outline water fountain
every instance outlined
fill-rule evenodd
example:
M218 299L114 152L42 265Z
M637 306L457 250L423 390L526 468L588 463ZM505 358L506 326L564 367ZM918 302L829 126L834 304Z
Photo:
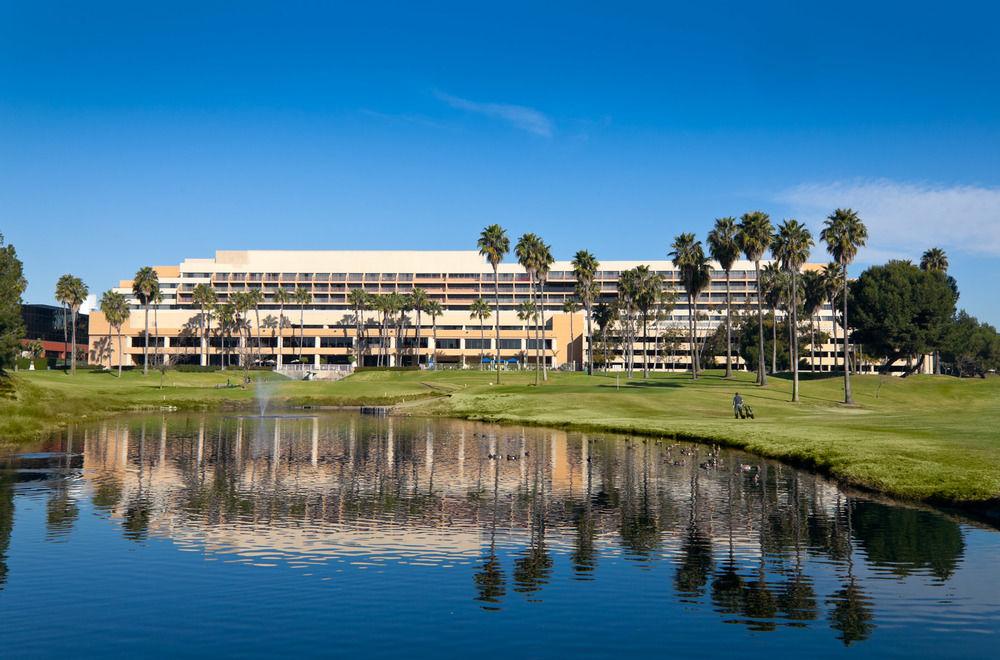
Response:
M259 416L264 417L269 402L272 395L272 384L267 380L261 378L257 378L255 386L255 397L257 401L259 409Z

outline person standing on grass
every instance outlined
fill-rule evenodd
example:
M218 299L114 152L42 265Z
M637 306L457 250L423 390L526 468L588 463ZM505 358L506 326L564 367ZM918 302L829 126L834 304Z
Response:
M743 399L737 391L733 399L734 417L738 419L741 417L741 413L744 404Z

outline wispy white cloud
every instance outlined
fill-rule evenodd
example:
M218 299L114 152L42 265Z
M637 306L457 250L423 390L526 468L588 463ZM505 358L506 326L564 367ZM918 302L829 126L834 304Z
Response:
M850 207L857 211L869 228L869 245L859 256L859 260L870 262L891 258L914 258L928 247L939 246L949 250L1000 257L1000 189L970 185L946 186L878 179L855 181L800 184L779 193L776 200L786 205L793 216L815 227L836 207Z
M453 108L481 115L506 122L515 127L533 134L545 137L551 137L554 131L554 126L552 120L542 112L533 108L519 105L489 102L478 102L437 91L436 96L442 101Z

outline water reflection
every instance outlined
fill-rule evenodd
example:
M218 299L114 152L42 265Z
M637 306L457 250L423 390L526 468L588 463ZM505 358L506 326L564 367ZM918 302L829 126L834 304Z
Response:
M42 449L59 452L11 459L0 473L0 590L5 582L17 482L43 479L46 485L46 540L62 541L80 521L80 497L118 527L123 538L139 543L159 538L234 562L262 566L289 565L326 577L323 566L348 564L358 570L389 565L465 566L469 599L484 611L501 611L515 599L538 604L559 575L584 583L598 581L604 563L625 562L637 576L667 564L672 578L657 589L689 607L753 631L826 625L846 646L870 638L878 622L869 584L884 575L896 581L921 576L943 585L960 567L965 550L962 529L943 514L849 497L823 478L735 452L652 440L591 436L547 430L504 428L448 421L361 417L347 414L316 417L177 416L120 420L71 431Z

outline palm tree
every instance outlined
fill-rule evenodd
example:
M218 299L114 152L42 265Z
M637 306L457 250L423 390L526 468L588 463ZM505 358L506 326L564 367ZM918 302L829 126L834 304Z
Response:
M300 324L298 350L298 360L301 364L302 358L302 350L304 343L304 307L312 302L312 295L309 289L300 287L295 289L294 294L294 301L299 305L300 311Z
M230 301L217 306L216 314L218 321L218 331L222 347L222 354L220 357L221 370L225 370L229 365L229 346L228 342L235 320L236 314L234 304Z
M761 211L753 211L742 215L738 227L737 240L741 250L749 261L753 261L755 265L756 290L759 332L759 348L757 377L759 386L767 385L767 376L764 363L763 303L760 277L761 273L760 262L765 252L770 245L773 231L769 215Z
M821 272L816 270L808 270L803 275L803 286L804 292L803 311L809 317L810 331L810 350L811 354L810 367L810 372L815 372L816 366L815 343L815 317L822 307L826 299L827 293Z
M528 329L528 325L535 322L537 315L537 308L535 304L532 300L525 300L517 306L517 313L518 319L522 321L527 347L527 341L531 338Z
M147 266L139 269L134 278L132 286L133 293L139 300L144 307L145 319L144 323L143 368L143 374L148 375L149 313L149 305L154 295L159 289L158 273L151 267Z
M250 340L248 326L245 315L252 307L251 295L249 291L239 291L232 294L230 298L234 313L233 324L239 334L240 340L240 364L245 370L249 370L249 358L247 354L250 349ZM246 330L246 337L244 340L244 333Z
M607 334L613 324L618 317L619 311L617 305L607 303L602 301L595 306L594 313L594 321L597 325L602 339L602 360L605 365L605 371L607 371L608 353Z
M274 298L274 302L278 304L279 308L278 323L278 334L276 350L277 355L276 362L279 369L283 366L283 329L287 327L288 323L283 314L284 306L289 303L293 302L294 297L292 292L283 288L279 288L275 291Z
M71 353L71 373L75 374L76 364L77 320L77 316L80 308L85 301L89 293L88 287L80 278L70 275L64 275L57 286L57 295L61 292L62 296L61 301L69 308L71 315L72 332ZM64 315L64 341L65 339L65 313Z
M650 313L655 307L662 288L662 279L650 269L648 265L641 265L635 268L636 277L635 282L636 288L635 303L642 319L643 372L644 379L648 379L649 373L648 340L648 322Z
M831 303L833 342L833 363L831 366L831 372L836 365L836 350L838 341L837 324L838 326L836 304L842 288L841 282L843 278L842 268L836 262L830 262L821 269L821 278L826 295L826 299Z
M682 233L676 237L672 245L673 250L670 254L673 264L679 269L683 287L688 298L689 314L689 336L691 367L693 379L697 379L699 370L699 353L697 345L696 327L697 317L697 297L709 284L711 276L711 269L709 261L705 255L701 244L692 233Z
M635 323L636 301L638 294L637 272L634 268L621 272L617 283L618 299L618 305L621 318L621 325L623 341L623 359L626 378L632 378L634 363Z
M260 321L259 329L265 329L271 331L272 342L276 348L277 345L277 330L279 327L278 319L274 315L268 314ZM260 354L257 359L261 359ZM258 339L258 343L260 343L260 339Z
M787 274L779 268L777 262L773 262L764 266L761 273L761 289L760 294L766 304L771 311L772 321L772 329L771 374L777 373L777 316L779 308L785 305L788 292Z
M576 361L573 359L572 348L575 341L574 322L575 314L580 310L580 303L574 298L569 298L564 301L562 308L563 313L569 315L570 325L570 341L567 346L567 357L571 365L572 370L576 372Z
M853 404L848 354L849 340L847 268L857 255L858 250L866 245L868 236L867 228L856 212L851 209L838 209L826 219L820 238L826 243L828 251L837 263L842 267L843 277L844 376L845 380L845 404Z
M920 267L923 271L946 273L949 267L949 262L946 253L940 248L935 247L927 250L923 253L920 262ZM936 347L933 353L935 375L941 375L940 362L940 352Z
M255 361L259 363L261 360L261 323L259 311L259 307L264 301L264 294L262 289L256 288L247 292L247 302L253 310L255 315L256 335L256 357Z
M941 248L936 247L926 250L923 254L920 261L920 269L931 272L946 272L949 267L949 261L945 252Z
M716 218L714 228L708 233L707 242L711 257L719 263L726 276L726 367L725 378L732 378L732 344L731 321L731 270L740 253L740 245L738 239L739 230L736 219L732 217Z
M798 277L801 267L808 259L811 248L814 244L810 230L796 220L790 219L780 223L771 246L772 253L790 275L790 288L789 305L791 316L790 356L793 379L792 402L799 402L798 328Z
M529 297L534 303L535 299L534 285L535 285L540 250L538 246L543 243L536 234L526 233L520 237L514 249L514 253L519 263L526 271L529 282ZM540 361L538 331L538 317L536 313L535 318L535 365L536 373L535 384L539 385L539 377Z
M123 353L122 350L122 326L128 320L129 316L128 300L124 295L112 290L108 290L102 294L100 302L100 310L105 317L109 325L116 333L118 340L118 376L120 379L122 372Z
M541 343L539 349L543 357L542 366L543 380L547 380L547 369L549 353L546 342L545 299L545 287L550 267L555 262L549 246L540 240L536 247L537 252L536 265L536 275L538 279L539 315L539 320L541 336Z
M356 363L358 367L362 366L363 337L364 323L364 311L371 305L371 296L361 288L350 289L347 298L348 302L354 311L356 331L355 343Z
M437 370L437 319L443 314L444 310L440 302L436 300L429 300L426 305L424 311L431 317L432 325L432 341L434 345L434 349L431 355L433 362L433 369Z
M217 296L215 292L208 284L201 283L195 286L192 295L192 299L195 304L199 306L201 313L199 320L199 324L202 334L203 344L202 349L202 358L203 364L208 365L209 361L209 340L211 325L212 311L215 307L217 303Z
M500 385L500 320L498 266L510 249L510 242L504 228L497 224L492 224L483 229L477 242L479 253L487 259L493 269L494 279L494 292L495 296L494 305L495 312L496 362L496 383Z
M69 304L70 290L74 276L69 274L64 274L58 279L55 289L55 298L63 307L62 321L64 341L64 368L65 370L67 359L69 358L67 349L68 341L68 328Z
M163 301L163 296L161 291L158 287L150 301L153 306L153 315L154 359L154 366L162 366L161 361L159 348L160 338L158 331L158 307ZM162 386L162 377L161 379L161 388ZM164 354L164 362L166 357Z
M572 263L573 270L576 281L576 292L585 310L587 329L587 346L588 350L587 363L587 375L593 375L593 345L592 320L594 303L599 295L599 290L596 281L596 276L599 266L599 262L593 254L585 250L580 250L574 256Z
M470 305L470 318L477 319L479 322L481 334L480 353L480 369L483 369L485 340L485 329L483 322L491 316L491 312L489 304L482 298L478 298Z
M417 287L409 294L409 303L416 315L415 343L416 343L415 353L417 366L419 367L421 354L420 338L421 324L421 315L425 310L426 312L430 299L425 289Z

